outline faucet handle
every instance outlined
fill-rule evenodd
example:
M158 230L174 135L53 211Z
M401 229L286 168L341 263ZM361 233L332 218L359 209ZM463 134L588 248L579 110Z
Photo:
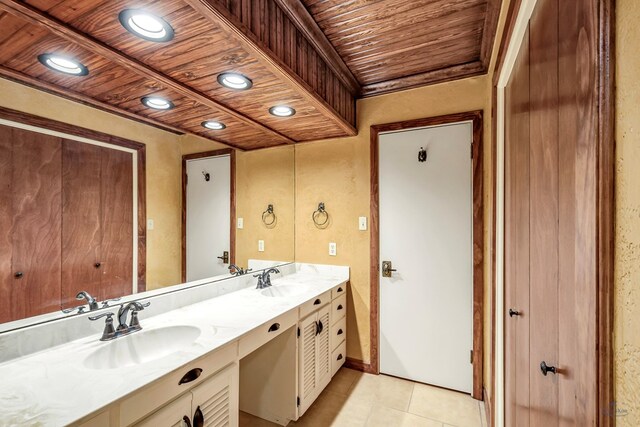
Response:
M116 298L109 299L102 301L102 307L100 308L105 308L109 307L109 303L112 302L120 301L121 299L121 297Z
M101 338L99 340L104 341L110 340L116 337L116 333L113 324L113 318L114 312L106 312L95 316L88 316L89 320L94 321L99 319L103 317L106 317L105 323L105 327Z
M103 317L107 317L106 322L113 321L112 316L115 314L112 312L107 312L94 316L89 316L88 319L92 321L98 320L99 319Z
M76 310L78 310L77 314L81 314L85 312L85 305L81 305L79 306L73 307L65 309L62 309L61 311L66 314L70 313Z

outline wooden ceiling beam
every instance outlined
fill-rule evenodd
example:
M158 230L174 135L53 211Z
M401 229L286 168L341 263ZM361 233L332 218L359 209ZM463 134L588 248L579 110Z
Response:
M347 87L354 96L359 96L361 85L315 20L300 0L275 0L300 31L304 34L308 41L315 47L317 51L327 64Z
M487 8L485 14L485 19L484 23L480 57L481 62L487 71L490 65L494 44L496 37L497 29L501 7L502 0L487 0Z
M143 63L127 56L115 49L81 32L27 4L17 0L0 0L0 5L7 11L33 24L45 27L55 35L84 48L142 76L157 81L169 89L209 107L218 110L231 116L235 119L262 131L278 137L287 143L292 144L296 141L216 101L180 82L157 71Z
M389 93L439 83L486 74L486 69L480 60L468 63L457 65L401 78L374 83L363 86L362 93L362 97L367 97Z
M223 6L215 0L183 0L189 5L222 30L239 42L247 52L269 70L291 87L323 115L328 118L332 118L337 125L348 135L357 135L357 129L342 116L318 94L314 91L312 87L293 71L281 60L267 48L265 48L255 35Z

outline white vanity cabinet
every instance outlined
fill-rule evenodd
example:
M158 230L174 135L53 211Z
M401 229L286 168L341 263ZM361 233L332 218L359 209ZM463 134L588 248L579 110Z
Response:
M213 427L238 426L238 365L234 363L216 374L169 404L165 405L158 411L144 418L136 427L157 427L161 426L180 427Z

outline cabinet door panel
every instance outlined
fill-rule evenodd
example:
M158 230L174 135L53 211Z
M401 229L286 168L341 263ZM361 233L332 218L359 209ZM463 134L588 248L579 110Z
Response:
M62 146L62 259L62 289L61 302L63 307L71 307L79 305L74 296L83 289L98 299L100 295L100 269L95 266L100 260L99 248L101 241L100 219L101 203L101 176L100 169L101 165L102 147L64 139Z
M12 202L13 198L12 193L12 132L11 128L4 126L0 126L0 324L12 320L10 293L14 279L12 269L12 245L11 230L13 215Z
M313 401L317 387L317 375L316 364L317 350L316 345L317 323L317 313L313 313L300 323L299 351L299 388L300 400L299 417L303 414Z
M331 307L328 305L318 311L318 321L321 326L321 330L316 339L317 351L316 359L318 386L318 393L329 383L331 376L331 353L330 342L331 338L330 329L330 319Z
M102 274L100 299L107 299L131 294L133 279L133 161L131 153L110 149L103 148L102 163L102 187L101 191L102 203L102 217L101 272Z
M197 418L201 417L203 427L213 427L234 426L238 425L239 398L238 387L238 365L234 363L230 366L195 388L192 392L193 396L192 407L193 420L195 426Z
M13 137L13 171L12 175L13 187L13 224L12 228L13 264L13 272L23 272L21 278L13 278L10 301L13 312L11 318L18 319L55 311L60 308L61 277L61 142L59 138L34 132L12 129Z

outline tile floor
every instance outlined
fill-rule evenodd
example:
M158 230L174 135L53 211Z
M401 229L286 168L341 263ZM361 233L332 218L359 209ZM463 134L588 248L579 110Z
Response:
M422 384L383 375L376 376L342 368L315 402L297 422L290 422L289 427L303 426L308 427L379 427L486 427L486 418L483 402L476 401L467 395ZM241 413L240 420L240 427L276 427L273 423Z

